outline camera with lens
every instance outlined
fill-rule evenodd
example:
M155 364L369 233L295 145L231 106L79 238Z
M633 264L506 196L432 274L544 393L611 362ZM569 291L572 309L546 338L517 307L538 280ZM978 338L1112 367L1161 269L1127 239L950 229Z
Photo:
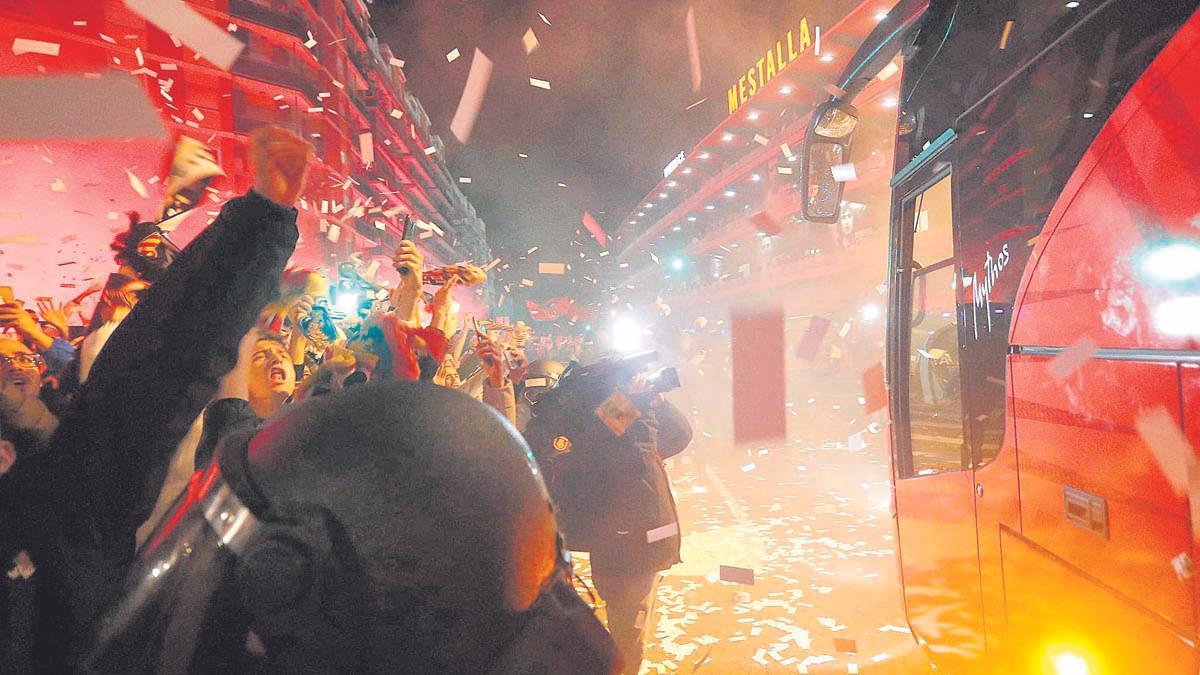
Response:
M660 355L654 351L648 351L617 359L610 358L585 366L572 361L554 387L540 396L534 410L552 406L560 408L563 412L590 414L616 392L624 387L637 375L645 372L649 366L657 361ZM648 389L651 393L665 393L681 387L677 370L671 366L657 371L647 377Z

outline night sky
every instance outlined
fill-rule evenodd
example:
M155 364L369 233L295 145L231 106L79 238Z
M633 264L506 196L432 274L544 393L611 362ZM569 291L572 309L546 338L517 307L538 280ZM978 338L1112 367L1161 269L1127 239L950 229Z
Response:
M534 278L538 285L528 292L534 298L583 291L565 280L536 276L536 261L579 263L580 250L590 257L599 250L589 238L585 248L569 246L584 210L591 212L610 233L636 202L661 179L663 167L681 150L689 150L727 114L725 92L732 82L802 16L828 27L858 2L849 0L552 0L375 0L372 9L374 30L405 63L410 90L422 101L438 134L447 142L447 161L454 176L469 176L473 183L461 186L487 224L489 242L499 256L515 264L506 279ZM495 64L485 100L468 146L455 140L449 129L476 47L482 50ZM685 21L689 6L695 9L703 82L699 92L692 92ZM541 48L527 56L520 39L529 27L537 34ZM549 91L530 86L530 76L551 82ZM517 259L534 245L541 247L525 264ZM449 64L445 55L456 47L463 56Z

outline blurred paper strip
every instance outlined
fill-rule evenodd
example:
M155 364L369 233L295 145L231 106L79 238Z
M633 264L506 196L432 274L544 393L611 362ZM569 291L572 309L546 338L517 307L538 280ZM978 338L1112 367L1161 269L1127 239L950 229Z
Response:
M60 44L56 43L24 38L15 38L12 45L12 51L14 55L33 54L38 54L52 56L59 56Z
M481 50L475 49L467 80L456 111L450 126L451 131L458 140L464 144L468 142L483 101L493 68L492 62Z
M862 378L866 410L867 414L886 408L888 401L883 367L882 363L877 363L863 373Z
M690 66L692 92L699 92L702 84L702 74L696 28L694 7L689 7L686 18L686 28Z
M736 312L732 317L731 328L733 383L733 429L735 442L740 444L776 440L786 437L786 396L784 330L784 315L779 308L756 312L746 311Z
M831 320L821 316L813 316L798 345L796 351L797 358L808 360L813 360L816 356L826 334L831 326Z
M1152 453L1164 476L1179 496L1188 494L1189 472L1194 461L1193 449L1180 428L1180 424L1172 413L1162 406L1141 412L1135 422L1135 428Z
M149 138L166 139L167 135L159 117L136 78L118 71L111 71L97 78L78 76L59 76L28 78L0 78L0 140L42 140L47 139L86 140L104 138Z
M584 212L582 219L582 223L587 231L594 237L601 247L606 247L607 243L607 237L606 233L602 227L589 212Z
M538 270L539 274L552 275L564 275L566 271L566 266L562 263L547 263L543 262L538 264Z
M672 523L646 531L647 543L653 543L679 534L679 530L678 523Z
M1056 381L1060 382L1076 370L1093 355L1098 351L1098 345L1089 338L1085 337L1061 352L1047 364L1047 370Z
M226 30L219 27L180 0L125 0L126 6L162 30L178 39L222 70L228 71L246 46Z
M720 576L720 580L735 583L750 585L754 585L754 570L752 569L726 565L720 565L719 572Z

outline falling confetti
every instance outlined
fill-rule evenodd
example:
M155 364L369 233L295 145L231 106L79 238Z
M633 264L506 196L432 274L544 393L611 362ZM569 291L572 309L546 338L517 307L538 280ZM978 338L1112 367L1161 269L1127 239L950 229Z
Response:
M464 144L468 142L477 117L481 108L493 67L491 60L477 48L474 53L467 80L454 116L450 128L455 137Z
M164 2L160 0L124 0L127 7L188 46L221 69L228 71L245 47L243 43L208 20L200 13L183 2Z
M548 90L552 89L549 81L530 77L529 80L530 84L534 87Z
M536 50L537 50L540 44L536 35L532 28L528 28L522 38L522 43L526 54L530 54Z

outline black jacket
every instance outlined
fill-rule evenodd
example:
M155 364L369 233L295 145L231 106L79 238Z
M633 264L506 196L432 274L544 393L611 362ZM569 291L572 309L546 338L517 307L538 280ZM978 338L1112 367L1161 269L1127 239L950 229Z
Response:
M692 431L684 415L668 402L661 400L641 407L641 416L618 438L595 415L563 416L536 405L525 435L537 459L558 510L559 524L570 550L590 551L593 573L611 575L630 574L664 570L679 561L680 538L676 508L663 460L683 451L691 441ZM566 438L571 448L568 452L555 451L555 439Z
M240 338L252 327L260 310L276 295L278 281L297 241L296 210L278 205L252 192L227 203L218 218L186 248L112 336L46 450L30 458L19 458L3 485L5 544L0 560L10 560L14 549L27 548L38 569L38 624L34 661L40 671L57 671L89 635L91 621L120 584L135 553L135 532L152 510L174 449L217 388L220 378L235 365Z

